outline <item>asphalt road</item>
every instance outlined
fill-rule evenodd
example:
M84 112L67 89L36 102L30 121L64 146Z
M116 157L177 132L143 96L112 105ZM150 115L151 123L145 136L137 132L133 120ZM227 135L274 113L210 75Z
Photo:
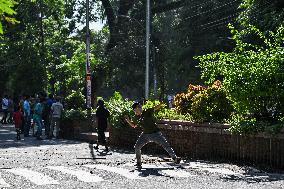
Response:
M157 188L162 189L167 188L171 189L200 188L248 188L252 189L271 188L284 188L284 174L276 173L268 173L251 167L220 163L183 159L181 165L175 165L163 155L143 155L143 164L141 170L137 170L134 165L135 161L134 151L129 151L121 149L113 148L107 153L100 149L98 151L93 149L93 145L83 142L64 140L46 140L39 141L32 137L25 138L19 141L15 141L15 133L12 125L0 125L0 188L45 188L49 189L66 188L104 188L108 189L129 188L147 188L152 189Z

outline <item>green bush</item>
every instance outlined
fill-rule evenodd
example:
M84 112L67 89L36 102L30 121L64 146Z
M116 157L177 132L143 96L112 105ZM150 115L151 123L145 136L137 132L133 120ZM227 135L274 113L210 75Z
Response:
M129 116L133 117L134 113L132 110L132 107L133 101L131 101L124 99L123 98L120 93L116 92L115 92L113 96L106 102L106 106L110 112L110 116L111 114L109 121L110 119L111 126L115 127L116 128L120 128L128 126L129 125L125 122L124 118L126 115Z
M283 120L280 120L276 121L273 123L266 121L257 121L257 119L256 118L242 117L244 116L234 115L230 121L231 128L230 126L229 131L234 134L256 134L260 132L262 132L270 134L275 135L280 132L283 127L284 127L284 123Z
M193 120L191 115L189 114L183 114L185 115L178 113L176 109L170 109L164 108L162 109L156 113L156 119L160 120L164 119L173 120L178 120L191 121Z
M233 110L233 108L229 100L227 99L225 91L223 89L220 81L215 81L213 85L202 91L196 95L192 98L191 114L194 121L199 122L217 122L221 123L227 120L230 116Z
M68 121L77 120L81 121L79 120L87 120L87 112L86 110L78 109L69 109L71 110L66 110L63 112L62 119Z
M85 98L83 94L79 91L72 91L72 93L66 97L65 101L67 105L67 108L70 109L84 109L85 105Z
M176 109L168 109L164 103L159 110L154 113L154 115L157 121L158 120L166 119L173 120L181 120L192 121L192 117L188 114L183 115L183 114L178 113ZM153 108L154 107L160 104L161 102L157 100L149 100L143 105L143 109Z
M284 76L283 72L284 68L284 50L283 46L284 42L284 27L279 27L277 32L264 33L253 26L246 28L241 31L237 31L231 26L230 26L236 46L233 52L229 53L223 52L219 52L198 57L202 71L203 78L206 78L209 83L221 77L224 79L224 89L228 95L228 98L232 101L237 113L243 115L252 114L258 121L269 120L273 122L284 115ZM244 39L248 36L255 37L254 44L245 42Z

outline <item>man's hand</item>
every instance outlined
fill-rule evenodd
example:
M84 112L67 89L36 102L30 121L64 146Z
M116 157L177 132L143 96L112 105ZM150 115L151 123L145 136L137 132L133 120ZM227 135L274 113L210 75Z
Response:
M130 118L126 115L125 114L124 119L126 122L130 122Z
M133 124L128 116L124 116L125 121L132 127L135 128L138 126L134 124Z

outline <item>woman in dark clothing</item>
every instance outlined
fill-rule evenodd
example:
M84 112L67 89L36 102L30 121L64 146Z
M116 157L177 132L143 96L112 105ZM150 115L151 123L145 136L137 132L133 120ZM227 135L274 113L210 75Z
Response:
M108 146L107 148L105 133L107 128L108 122L107 120L110 115L109 111L108 111L104 105L104 101L102 100L98 100L98 107L96 111L97 124L98 134L98 139L97 146L93 148L98 149L99 149L99 144L105 146L105 151L108 151Z

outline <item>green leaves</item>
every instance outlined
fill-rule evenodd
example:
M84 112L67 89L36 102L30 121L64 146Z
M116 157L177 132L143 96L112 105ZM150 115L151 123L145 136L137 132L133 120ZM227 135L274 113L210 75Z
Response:
M209 83L221 77L224 81L224 89L239 114L253 114L257 119L266 118L278 119L278 117L284 114L283 107L284 105L282 100L284 96L284 78L282 73L284 68L283 59L284 48L283 47L284 38L282 25L276 32L268 32L268 34L262 32L257 28L249 24L249 27L239 31L230 26L233 35L233 38L236 42L236 47L232 53L226 53L222 52L196 57L200 62L200 67L202 70L202 77ZM244 38L248 36L252 37L259 43L252 43L244 42Z
M6 13L8 15L13 15L17 13L13 10L13 8L16 3L14 0L0 0L0 34L3 34L3 27L1 21L2 21L1 18L2 17L4 16L5 20L8 22L14 24L19 22L16 19L5 16Z
M0 13L5 13L9 15L12 15L17 13L12 9L16 3L14 0L0 0Z
M119 128L127 127L129 125L124 121L124 117L127 116L133 117L134 113L132 110L132 106L133 102L126 99L123 99L122 95L118 92L115 92L113 96L106 102L106 106L110 112L111 117L110 118L110 122L112 127Z

